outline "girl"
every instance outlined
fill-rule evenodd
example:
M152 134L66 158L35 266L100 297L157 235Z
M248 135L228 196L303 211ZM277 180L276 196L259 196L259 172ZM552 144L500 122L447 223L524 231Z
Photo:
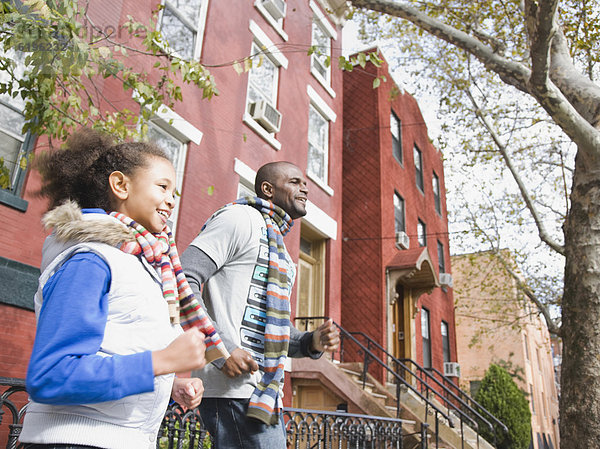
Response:
M36 336L27 374L27 389L30 399L20 438L25 448L155 448L157 434L170 397L190 409L200 404L203 388L200 380L175 378L173 373L200 369L209 361L227 354L218 336L191 293L181 270L175 245L166 225L174 206L175 172L165 153L155 145L144 143L126 143L114 145L108 137L93 130L82 130L67 140L67 149L41 155L36 162L42 178L41 194L50 199L50 211L44 217L44 224L55 229L44 244L39 287L35 297L37 324ZM192 325L184 334L178 323L180 308L184 325Z

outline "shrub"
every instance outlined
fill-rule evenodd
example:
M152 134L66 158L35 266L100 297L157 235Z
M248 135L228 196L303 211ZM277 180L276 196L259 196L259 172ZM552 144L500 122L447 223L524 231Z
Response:
M474 399L499 420L505 424L508 429L508 434L496 427L497 449L527 449L530 443L531 435L531 414L528 401L524 392L520 390L508 372L498 365L491 364ZM494 436L486 424L480 423L480 433L484 438L492 443L494 442Z

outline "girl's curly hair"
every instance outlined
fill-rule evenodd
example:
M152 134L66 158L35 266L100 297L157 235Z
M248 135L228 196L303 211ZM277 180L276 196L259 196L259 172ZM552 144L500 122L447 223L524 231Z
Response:
M42 196L49 198L50 202L49 209L53 208L68 200L74 200L81 208L101 208L107 211L112 210L109 180L109 175L115 171L120 171L127 175L131 175L137 168L146 166L148 156L159 157L169 160L167 154L155 144L143 142L134 142L115 144L112 138L108 135L99 131L87 128L83 128L70 136L67 140L65 149L46 152L38 155L35 161L35 168L41 173L42 185L38 193Z

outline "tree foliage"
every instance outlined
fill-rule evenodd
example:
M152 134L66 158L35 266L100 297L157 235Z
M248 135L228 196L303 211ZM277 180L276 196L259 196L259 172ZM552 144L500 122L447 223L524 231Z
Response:
M198 61L183 59L172 51L153 20L143 24L130 15L125 24L107 25L95 23L88 13L89 3L72 0L24 0L0 2L0 72L4 75L0 79L0 96L23 111L25 122L22 132L48 136L51 141L62 141L76 128L83 126L103 129L122 139L138 137L146 132L147 122L163 106L173 107L174 103L182 100L182 85L189 84L202 89L204 98L210 98L217 93L213 77ZM135 107L131 109L113 101L116 96L107 97L103 91L104 85L114 80L127 98L133 98ZM149 59L152 65L146 66Z
M505 369L493 363L487 371L475 396L475 400L507 426L508 430L507 434L497 430L495 437L488 427L481 423L480 428L485 439L493 443L496 437L497 449L528 449L531 437L531 414L528 401L523 393Z

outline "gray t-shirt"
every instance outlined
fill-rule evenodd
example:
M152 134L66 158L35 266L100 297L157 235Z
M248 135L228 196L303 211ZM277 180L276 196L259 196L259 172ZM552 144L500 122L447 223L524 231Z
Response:
M193 263L190 255L196 248L211 258L216 266L216 271L205 283L202 292L202 297L208 313L213 320L226 346L230 351L237 347L244 349L262 366L263 356L264 329L266 320L266 293L268 258L268 246L265 221L260 212L251 206L241 205L232 205L217 211L208 221L205 228L192 242L182 257L184 271L189 275L188 265ZM250 397L262 375L261 371L232 378L225 376L215 364L209 364L203 370L192 373L203 380L205 390L204 397L246 398ZM321 353L311 353L309 348L311 333L301 333L291 326L289 356L305 356L318 357ZM295 276L295 267L286 250L290 291L293 285ZM189 283L195 291L194 281Z

